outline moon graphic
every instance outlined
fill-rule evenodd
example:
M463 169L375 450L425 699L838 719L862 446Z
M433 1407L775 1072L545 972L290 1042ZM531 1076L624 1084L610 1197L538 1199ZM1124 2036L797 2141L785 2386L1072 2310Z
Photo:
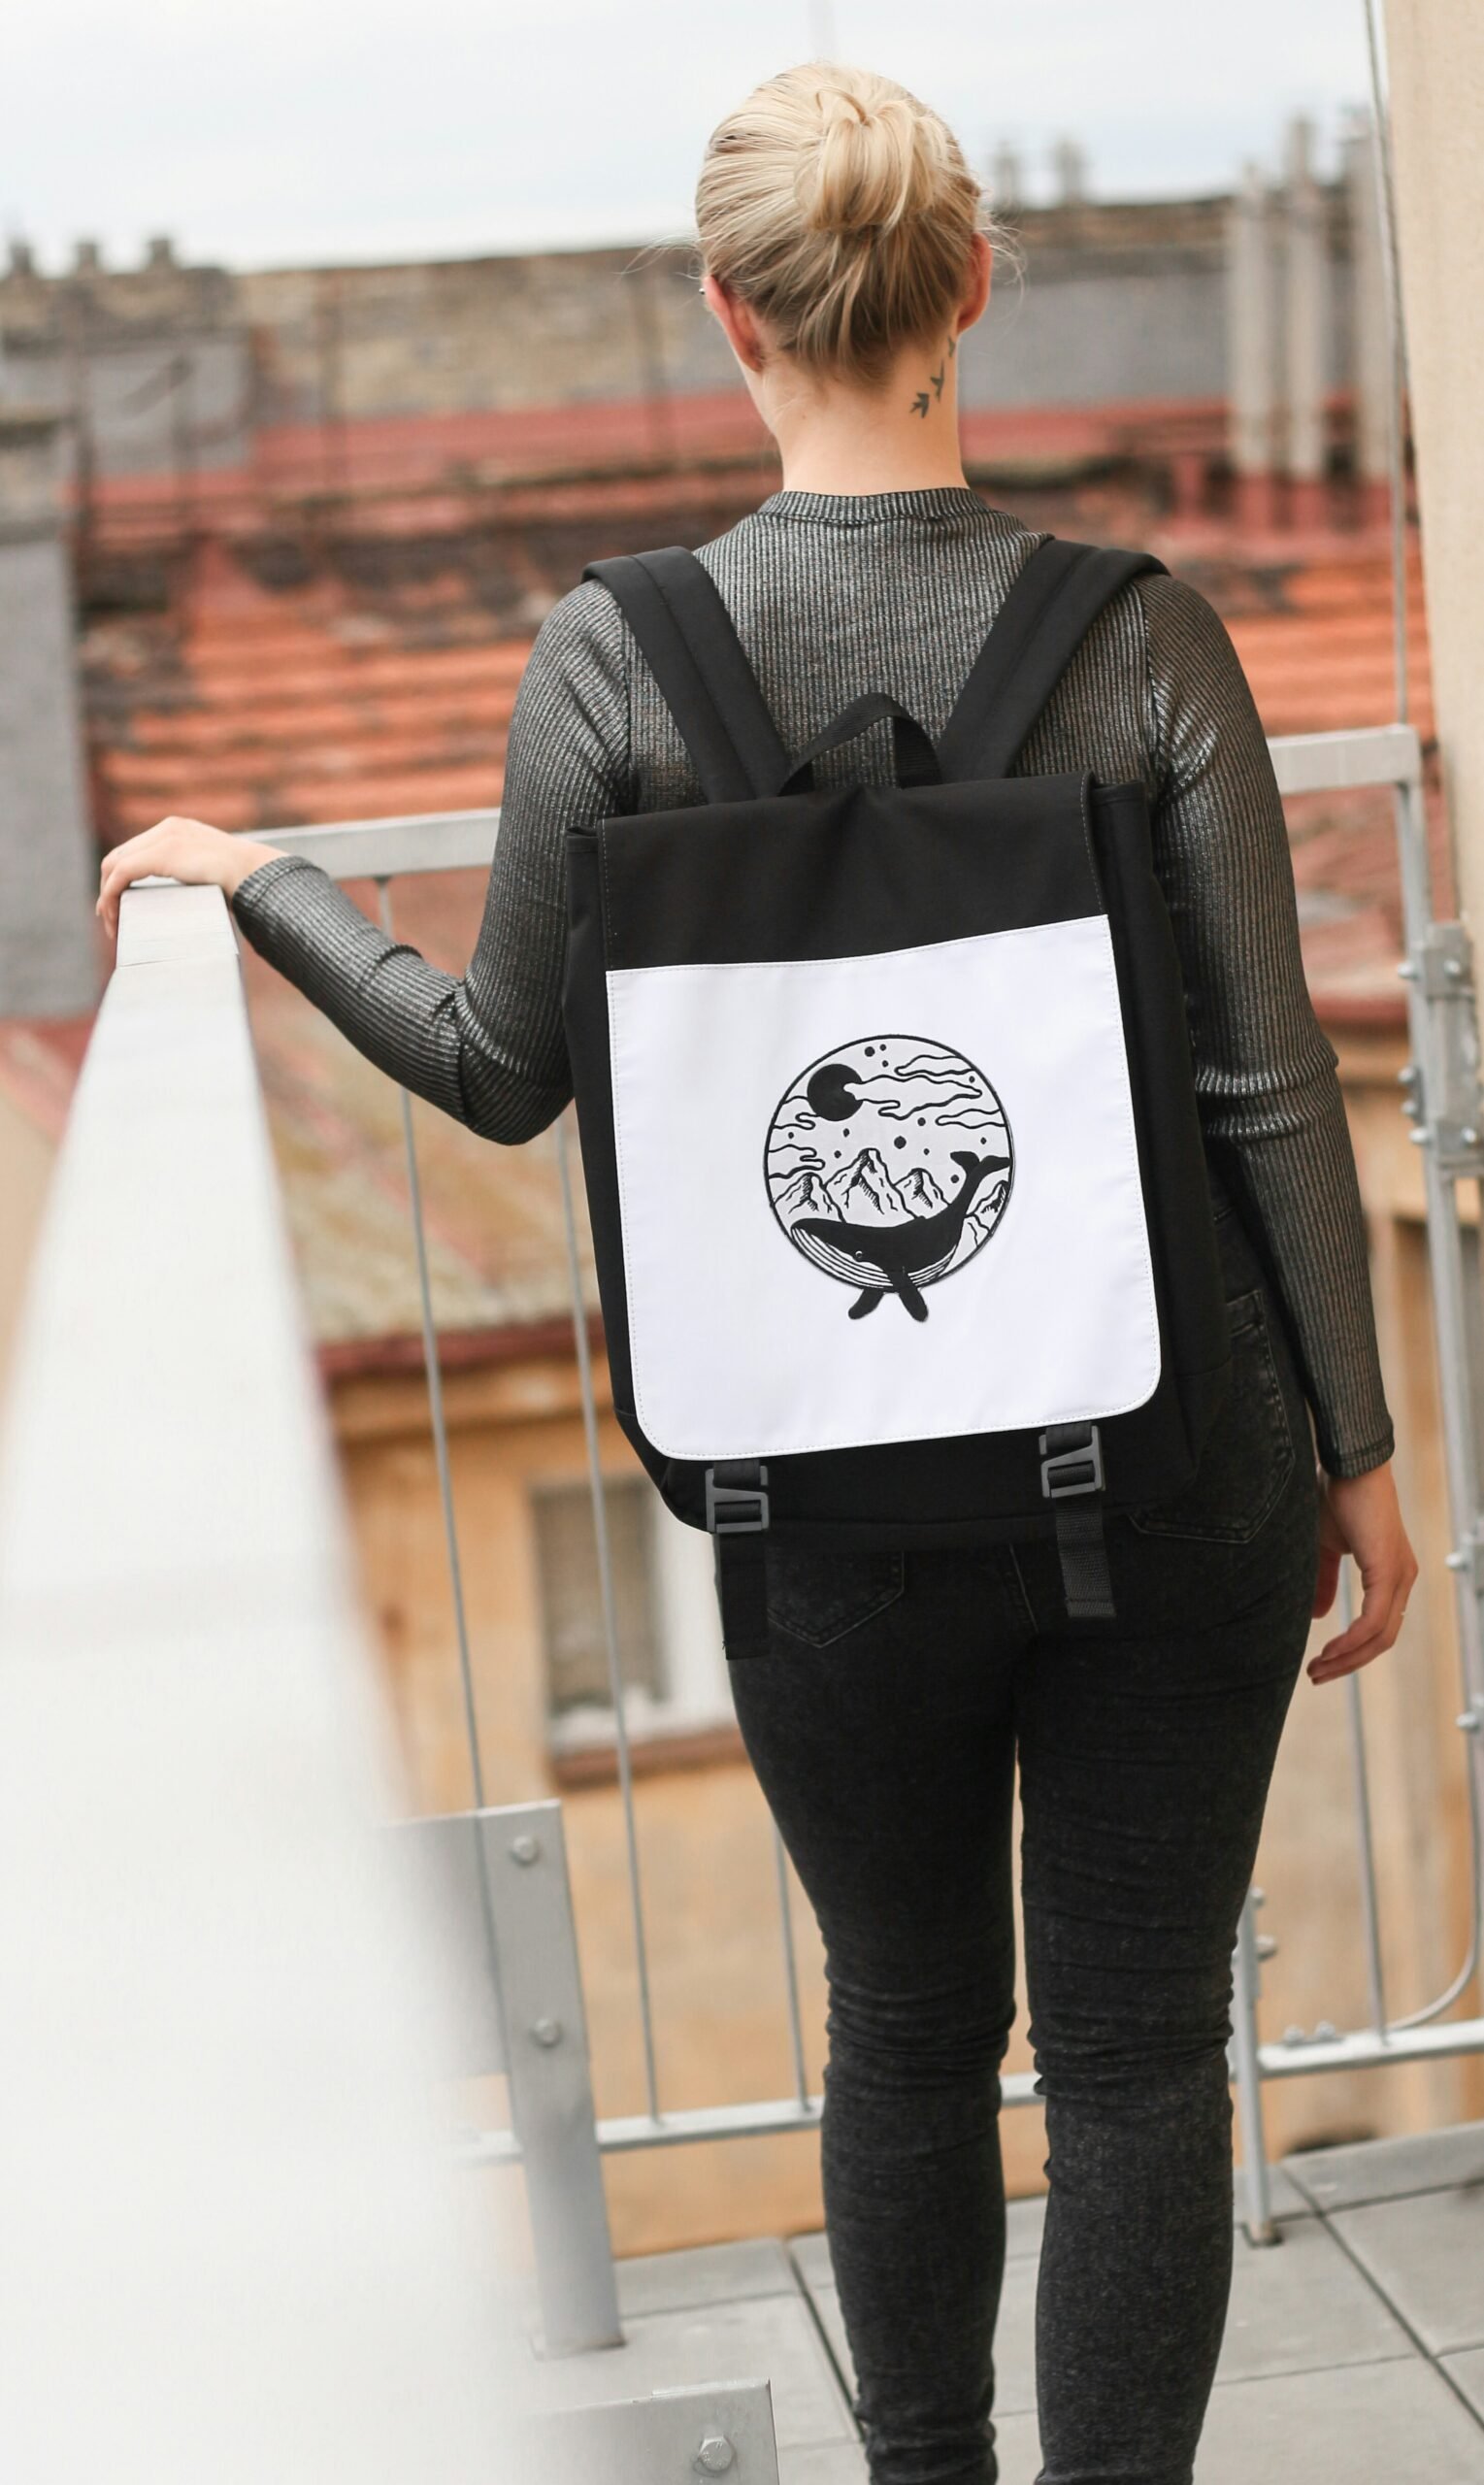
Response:
M974 1260L1001 1222L1011 1193L1015 1151L1004 1105L988 1078L965 1054L934 1038L881 1033L836 1048L802 1071L779 1101L768 1132L764 1169L774 1216L789 1242L823 1275L855 1290L849 1317L866 1318L892 1293L914 1322L929 1317L923 1291Z
M853 1082L858 1075L848 1064L833 1059L809 1075L806 1095L808 1109L823 1119L841 1123L850 1120L859 1101L848 1082Z

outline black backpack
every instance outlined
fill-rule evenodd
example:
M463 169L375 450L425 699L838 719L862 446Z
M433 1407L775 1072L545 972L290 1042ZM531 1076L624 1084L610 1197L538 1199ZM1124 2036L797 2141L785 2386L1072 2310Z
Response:
M713 1534L728 1656L763 1646L766 1537L846 1546L927 1546L1054 1531L1071 1616L1101 1621L1112 1613L1101 1510L1162 1501L1188 1481L1228 1381L1229 1341L1178 957L1155 874L1143 786L1006 774L1095 615L1154 558L1051 540L1030 555L999 613L938 746L893 697L867 692L797 757L785 751L720 596L701 564L678 548L589 566L618 601L688 748L707 801L571 831L565 1014L616 1416L672 1511ZM813 788L811 761L889 716L898 784Z

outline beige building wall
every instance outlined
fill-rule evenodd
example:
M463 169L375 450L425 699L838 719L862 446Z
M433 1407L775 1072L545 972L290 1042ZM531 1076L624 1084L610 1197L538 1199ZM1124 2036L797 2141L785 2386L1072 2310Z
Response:
M55 1154L54 1143L0 1089L0 1392L4 1389Z
M1400 250L1436 712L1463 904L1477 941L1484 926L1484 441L1479 411L1484 399L1484 11L1477 0L1387 0L1386 17Z

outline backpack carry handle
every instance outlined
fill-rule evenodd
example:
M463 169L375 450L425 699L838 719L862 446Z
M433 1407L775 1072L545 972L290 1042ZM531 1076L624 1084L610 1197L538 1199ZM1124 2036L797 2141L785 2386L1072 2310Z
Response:
M812 762L868 729L872 724L889 717L893 725L894 764L897 782L904 787L940 783L943 777L938 754L924 728L900 702L887 693L867 693L854 700L831 725L816 735L793 764L777 790L782 794L812 789Z

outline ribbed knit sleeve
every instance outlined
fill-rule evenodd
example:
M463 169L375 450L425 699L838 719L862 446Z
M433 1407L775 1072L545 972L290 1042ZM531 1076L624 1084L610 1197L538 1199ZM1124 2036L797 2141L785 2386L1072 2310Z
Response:
M1178 580L1156 578L1138 583L1147 628L1156 785L1155 854L1184 970L1204 1136L1277 1286L1314 1411L1320 1459L1332 1475L1355 1474L1389 1458L1395 1442L1377 1362L1362 1206L1335 1054L1315 1016L1303 974L1290 849L1272 765L1251 694L1224 625L1204 597Z
M573 1094L560 1014L565 937L564 828L592 822L627 809L627 713L622 646L624 627L607 591L590 584L561 602L543 625L523 678L510 733L502 816L478 945L462 979L434 968L411 944L388 938L320 868L300 857L277 856L244 878L233 899L234 916L255 948L326 1013L357 1048L409 1089L490 1140L513 1144L531 1139L554 1119Z

